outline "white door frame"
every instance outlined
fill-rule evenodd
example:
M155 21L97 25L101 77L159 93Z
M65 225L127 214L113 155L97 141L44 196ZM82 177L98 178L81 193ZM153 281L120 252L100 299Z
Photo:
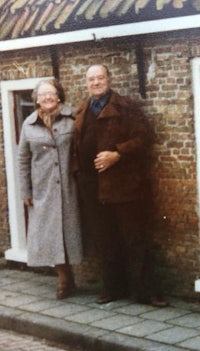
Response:
M27 262L26 237L24 210L23 202L20 198L17 162L17 150L14 117L14 106L13 91L28 90L32 90L41 78L33 78L29 79L25 79L6 81L1 81L2 110L5 156L6 173L7 181L7 186L9 218L9 222L11 242L11 248L5 251L5 258L8 260L22 262Z
M197 193L198 197L197 206L197 212L199 220L199 227L200 225L200 58L195 58L191 61L192 67L192 79L193 89L194 109L194 126L195 130L196 150L196 154L197 174Z

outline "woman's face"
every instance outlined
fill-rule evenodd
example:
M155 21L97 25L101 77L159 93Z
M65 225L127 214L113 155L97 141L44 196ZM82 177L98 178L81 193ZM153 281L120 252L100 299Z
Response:
M57 94L56 88L52 85L47 82L48 83L42 83L38 89L37 96L37 102L40 106L42 110L46 112L50 112L54 111L57 107L60 101Z

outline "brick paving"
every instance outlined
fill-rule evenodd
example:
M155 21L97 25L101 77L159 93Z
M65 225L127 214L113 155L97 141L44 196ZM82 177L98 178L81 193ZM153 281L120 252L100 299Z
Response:
M80 289L72 296L64 300L59 301L55 300L56 277L27 271L3 269L0 272L0 328L10 330L56 342L62 345L72 345L86 351L130 351L200 351L200 303L189 303L173 298L169 298L170 306L162 309L137 303L130 300L122 300L98 306L95 301L97 296L93 291L84 291ZM38 351L48 350L46 345L42 343ZM16 351L25 350L15 348Z

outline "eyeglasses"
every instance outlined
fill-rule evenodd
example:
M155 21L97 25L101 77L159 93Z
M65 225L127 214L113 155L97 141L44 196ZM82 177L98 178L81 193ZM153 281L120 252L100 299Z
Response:
M57 94L58 93L54 92L49 91L49 92L42 93L38 93L38 96L41 97L51 96L52 97L56 96Z

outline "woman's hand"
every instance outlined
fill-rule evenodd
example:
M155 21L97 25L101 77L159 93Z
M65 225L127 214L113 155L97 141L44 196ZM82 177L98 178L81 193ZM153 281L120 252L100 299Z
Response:
M97 154L97 155L94 161L95 169L97 169L99 173L103 172L104 171L113 165L120 160L120 155L118 151L104 151Z
M29 199L24 199L24 205L29 206L27 207L32 206L33 206L33 199L31 198L27 198Z

